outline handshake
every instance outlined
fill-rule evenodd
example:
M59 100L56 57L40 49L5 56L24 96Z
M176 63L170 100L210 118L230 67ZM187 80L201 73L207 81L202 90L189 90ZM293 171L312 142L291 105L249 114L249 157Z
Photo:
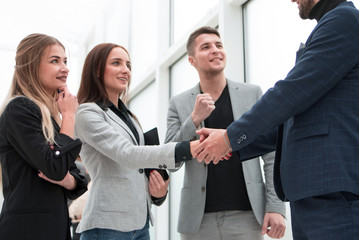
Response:
M208 165L211 161L215 164L222 160L227 160L231 157L232 153L232 149L230 145L226 130L224 129L217 129L203 128L195 132L200 136L200 140L192 141L190 144L192 157L197 159L200 162L204 162Z

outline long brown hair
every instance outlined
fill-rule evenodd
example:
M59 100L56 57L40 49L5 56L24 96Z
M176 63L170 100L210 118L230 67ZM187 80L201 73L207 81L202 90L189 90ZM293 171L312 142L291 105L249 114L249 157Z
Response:
M3 112L5 107L10 100L18 96L24 96L30 99L38 105L41 111L42 117L42 128L45 139L53 144L55 136L54 127L51 119L51 115L60 126L61 124L61 120L55 100L57 96L56 92L51 96L47 93L39 79L39 68L42 56L47 48L57 44L61 46L65 50L63 44L55 38L44 34L34 33L36 34L31 34L24 38L19 44L17 48L15 60L16 63L13 77L9 92L0 111L1 115Z
M77 96L79 103L93 102L97 102L101 101L103 104L107 104L109 102L107 93L104 82L105 69L106 65L106 61L111 50L117 47L121 48L129 55L128 51L123 47L119 45L111 43L103 43L96 46L90 51L85 60L83 68L79 90ZM129 79L127 90L120 96L122 101L126 103L126 99L131 80Z

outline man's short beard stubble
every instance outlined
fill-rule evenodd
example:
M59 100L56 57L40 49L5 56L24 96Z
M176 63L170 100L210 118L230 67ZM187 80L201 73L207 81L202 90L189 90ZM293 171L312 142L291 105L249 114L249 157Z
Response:
M317 3L313 0L304 0L300 1L300 3L299 14L302 19L307 19L309 18L309 14L312 9L316 4Z

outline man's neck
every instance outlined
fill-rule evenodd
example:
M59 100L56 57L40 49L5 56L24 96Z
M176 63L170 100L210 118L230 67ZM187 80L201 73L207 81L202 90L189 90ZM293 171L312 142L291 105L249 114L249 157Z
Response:
M208 77L200 76L200 84L201 92L205 93L209 93L212 97L215 102L219 97L221 94L227 83L224 73L222 72L223 73L215 76Z
M315 19L319 22L320 19L328 12L333 9L338 5L344 2L346 2L346 0L320 0L312 9L310 13L309 14L309 19Z

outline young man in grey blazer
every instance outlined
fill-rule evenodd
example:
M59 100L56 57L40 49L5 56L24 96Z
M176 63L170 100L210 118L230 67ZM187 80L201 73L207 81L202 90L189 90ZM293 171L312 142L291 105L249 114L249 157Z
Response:
M252 159L241 163L236 152L232 155L229 161L221 161L216 166L212 163L208 164L191 161L185 163L185 175L181 198L178 228L182 240L219 239L237 239L250 240L263 239L264 233L273 238L282 238L285 231L285 204L276 197L273 185L273 176L274 152L261 157L264 161L264 168L265 184L263 180L259 158ZM226 63L226 55L218 31L209 27L202 27L193 32L188 39L187 48L189 62L198 71L200 82L194 87L174 97L170 100L167 123L166 142L199 139L195 131L203 127L220 128L225 129L233 120L238 118L252 106L263 94L259 86L230 81L225 77L224 70ZM179 169L184 164L180 163L174 171Z

